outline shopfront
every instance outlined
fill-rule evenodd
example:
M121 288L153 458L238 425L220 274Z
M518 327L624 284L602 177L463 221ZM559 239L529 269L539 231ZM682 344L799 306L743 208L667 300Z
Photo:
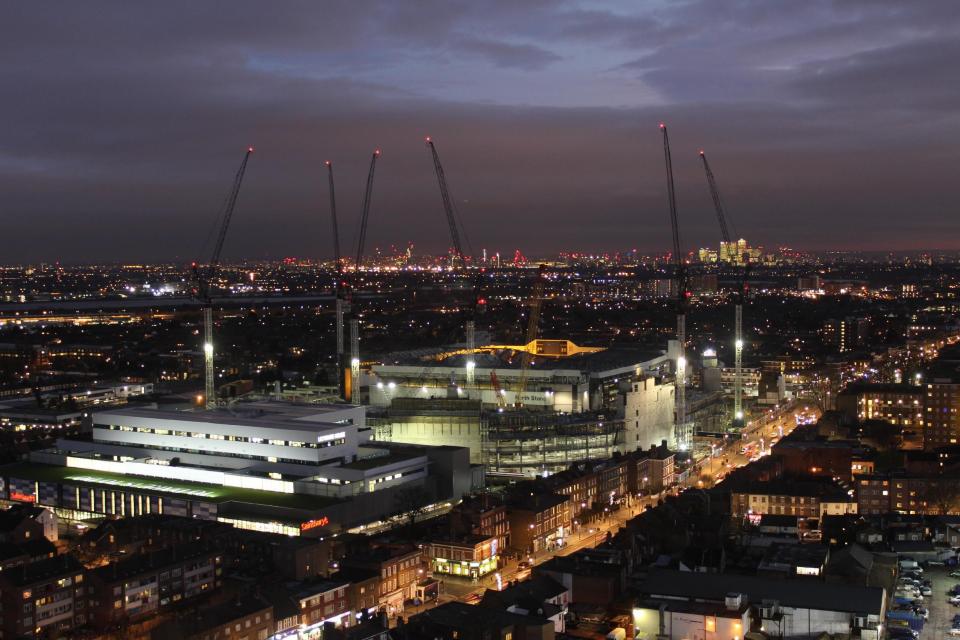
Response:
M491 573L498 569L499 558L496 537L472 536L466 539L457 541L438 541L430 543L431 568L434 574L458 576L476 579Z

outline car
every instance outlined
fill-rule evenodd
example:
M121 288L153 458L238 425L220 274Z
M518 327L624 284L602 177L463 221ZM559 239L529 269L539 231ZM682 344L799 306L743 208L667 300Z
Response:
M950 578L951 577L956 578L960 578L960 570L954 570L956 571L952 571L948 574Z
M948 603L954 606L960 606L960 596L953 595L947 599Z
M954 636L960 636L960 628L954 627L949 630L949 635Z
M928 586L925 586L921 587L920 592L922 596L928 596L928 597L933 595L932 589Z

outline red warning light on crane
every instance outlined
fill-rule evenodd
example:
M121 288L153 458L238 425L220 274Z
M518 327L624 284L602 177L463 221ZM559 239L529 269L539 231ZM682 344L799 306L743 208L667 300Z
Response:
M253 146L249 146L247 150L248 153L250 153L254 152L254 148Z
M426 136L425 138L425 142L429 144L432 140L433 139L429 136Z

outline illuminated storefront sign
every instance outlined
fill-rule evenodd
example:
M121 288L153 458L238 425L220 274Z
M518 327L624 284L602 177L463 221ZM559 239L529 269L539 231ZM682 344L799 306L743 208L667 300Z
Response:
M34 495L26 494L20 492L14 491L10 491L10 499L16 501L33 503L36 502L36 498Z
M302 523L300 527L301 531L306 531L314 528L321 527L325 526L329 524L329 518L325 516L318 519L314 519L307 522Z

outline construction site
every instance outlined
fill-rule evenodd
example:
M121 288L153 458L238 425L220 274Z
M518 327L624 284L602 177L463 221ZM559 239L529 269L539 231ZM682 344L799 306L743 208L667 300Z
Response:
M601 459L668 441L672 448L697 456L710 447L694 447L712 435L735 433L744 424L742 308L749 261L743 259L734 292L733 386L725 394L715 353L704 353L703 359L688 357L687 310L692 294L679 228L670 145L666 125L661 126L672 241L670 272L676 322L676 333L657 350L630 344L585 345L560 337L541 337L539 324L544 302L544 268L541 264L526 300L524 339L518 344L503 343L476 325L484 320L489 292L484 290L487 266L463 248L465 232L434 140L424 139L437 181L450 239L447 272L460 278L459 299L448 303L461 318L462 341L404 352L362 354L362 318L352 300L362 272L380 148L371 153L353 260L342 255L333 162L325 161L335 273L335 311L337 390L341 402L369 405L370 423L378 440L407 443L467 446L473 463L485 465L491 473L527 475L556 472L578 462ZM194 265L195 297L203 309L206 407L215 407L212 283L216 281L221 251L253 148L249 148L237 173L220 218L213 254L204 271ZM727 218L715 176L703 150L699 153L725 246L733 244Z

